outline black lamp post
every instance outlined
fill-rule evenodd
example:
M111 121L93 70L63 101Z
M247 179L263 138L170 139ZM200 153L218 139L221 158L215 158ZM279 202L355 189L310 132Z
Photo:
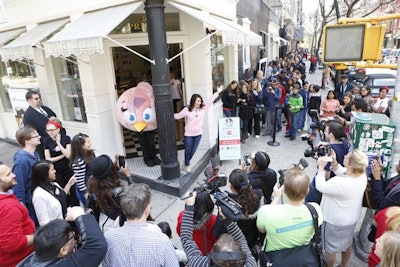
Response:
M160 154L162 163L161 168L162 178L166 180L171 180L180 177L180 170L179 163L177 159L177 146L176 146L172 99L170 91L170 84L168 56L166 36L165 25L164 4L164 0L146 0L145 5L150 53L150 56L156 63L151 65L153 91L154 91L158 130Z

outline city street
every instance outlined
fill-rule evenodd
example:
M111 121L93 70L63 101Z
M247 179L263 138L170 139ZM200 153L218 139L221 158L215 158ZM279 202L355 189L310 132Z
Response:
M251 153L262 150L267 152L271 159L271 163L270 167L276 171L282 169L286 169L292 165L298 163L300 159L304 157L303 153L308 146L307 142L303 141L299 137L292 141L284 137L285 131L277 132L276 140L280 144L277 146L271 146L266 143L273 139L269 136L262 136L257 140L253 135L247 139L245 144L241 144L241 153ZM152 207L151 214L157 224L162 221L168 222L173 230L174 242L176 246L180 247L179 240L175 231L177 215L184 207L184 201L172 196L152 190ZM18 149L17 145L0 140L0 145L1 155L0 160L12 167L12 156ZM220 167L220 173L224 173L228 176L233 169L241 167L237 159L229 161L223 161ZM314 74L307 73L307 81L311 84L316 84L320 85L321 81L321 70L317 69ZM310 158L306 158L309 165L305 170L311 179L317 171L316 164L316 160ZM361 262L353 253L349 267L359 267L366 266L366 263ZM201 174L197 179L197 183L203 183L205 176ZM324 100L327 90L321 90ZM198 186L193 184L192 187ZM226 188L220 188L223 190Z

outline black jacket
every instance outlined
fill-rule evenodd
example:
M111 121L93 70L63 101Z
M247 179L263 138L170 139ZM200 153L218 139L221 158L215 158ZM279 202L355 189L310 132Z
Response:
M249 184L251 185L253 189L261 189L263 193L264 197L264 203L266 204L270 204L271 202L271 196L273 192L273 188L275 185L277 181L277 176L275 171L267 167L266 171L257 171L253 170L248 173Z
M400 206L400 181L399 183L400 178L400 174L392 178L388 179L375 180L372 176L370 182L372 193L372 199L376 206L378 210L380 210L390 206ZM393 186L396 182L398 185Z
M107 252L107 243L102 232L97 222L93 216L89 214L79 216L75 221L75 223L81 236L82 242L82 246L75 252L64 258L60 258L44 262L38 259L35 252L30 255L18 264L17 267L42 267L46 266L63 267L98 267Z
M36 129L37 133L38 132L42 139L42 143L44 143L49 137L49 136L46 131L46 125L48 121L48 120L51 116L55 116L56 118L56 114L49 108L45 106L42 106L43 110L45 110L48 116L48 117L45 116L30 106L29 106L25 113L24 112L23 122L25 126L29 125Z
M235 109L237 97L236 94L236 92L228 88L222 92L222 96L223 108L234 109Z
M240 107L239 112L239 117L243 120L249 120L253 118L254 116L254 112L255 102L251 94L247 95L241 93L239 97L241 99L247 100L245 102L239 101L238 106Z

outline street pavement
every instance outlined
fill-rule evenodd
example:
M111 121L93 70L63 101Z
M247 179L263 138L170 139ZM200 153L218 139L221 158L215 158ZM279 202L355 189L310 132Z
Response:
M246 144L241 144L241 153L251 153L259 151L266 151L271 159L270 167L276 171L283 169L287 169L290 165L298 163L300 159L304 157L304 150L308 148L308 144L299 137L292 141L284 137L286 131L277 132L276 141L280 144L277 146L271 146L266 143L272 140L271 136L261 136L265 129L261 129L261 135L258 140L252 135L246 140ZM179 211L184 210L184 201L177 197L151 190L152 194L152 202L151 215L157 224L163 220L169 223L173 232L173 242L177 247L181 247L179 238L175 232L176 226L176 221ZM0 160L12 168L12 155L19 149L16 143L8 142L4 140L0 139L0 149L1 153ZM231 160L227 161L222 161L219 172L229 176L230 172L237 168L242 168L238 160ZM314 74L307 73L307 81L311 84L321 84L321 80L322 72L318 68ZM316 160L309 158L305 158L309 164L305 171L311 179L314 176L317 170ZM349 267L358 267L367 266L367 264L358 259L353 253ZM192 188L204 182L205 176L201 174L192 186ZM328 90L321 90L323 100ZM227 190L224 186L221 190Z

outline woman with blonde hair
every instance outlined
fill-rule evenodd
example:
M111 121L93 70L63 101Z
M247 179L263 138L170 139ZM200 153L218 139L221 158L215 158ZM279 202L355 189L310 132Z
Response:
M333 267L336 259L336 253L341 253L341 261L340 266L346 266L350 260L354 230L361 214L362 201L367 182L366 167L368 164L368 158L361 150L357 149L348 153L344 158L343 166L337 162L335 153L331 149L332 157L331 170L336 174L333 178L326 180L324 169L330 159L326 156L318 158L318 172L315 178L316 187L322 194L321 207L323 214L324 222L321 229L322 234L324 253L328 267Z
M395 231L400 233L400 207L396 206L392 206L384 209L380 211L375 215L372 223L376 228L376 232L374 244L372 247L371 252L368 259L368 267L373 267L377 266L380 262L380 258L379 258L377 253L378 239L387 231Z
M252 96L254 103L255 106L263 107L263 94L261 86L258 80L258 79L255 78L250 81L248 90ZM254 109L254 111L253 120L251 120L248 126L248 132L251 135L253 127L254 127L254 132L255 138L259 138L260 136L260 128L261 114L258 109Z
M393 231L388 231L383 234L377 241L376 250L377 255L381 260L380 267L396 267L400 266L400 233Z

